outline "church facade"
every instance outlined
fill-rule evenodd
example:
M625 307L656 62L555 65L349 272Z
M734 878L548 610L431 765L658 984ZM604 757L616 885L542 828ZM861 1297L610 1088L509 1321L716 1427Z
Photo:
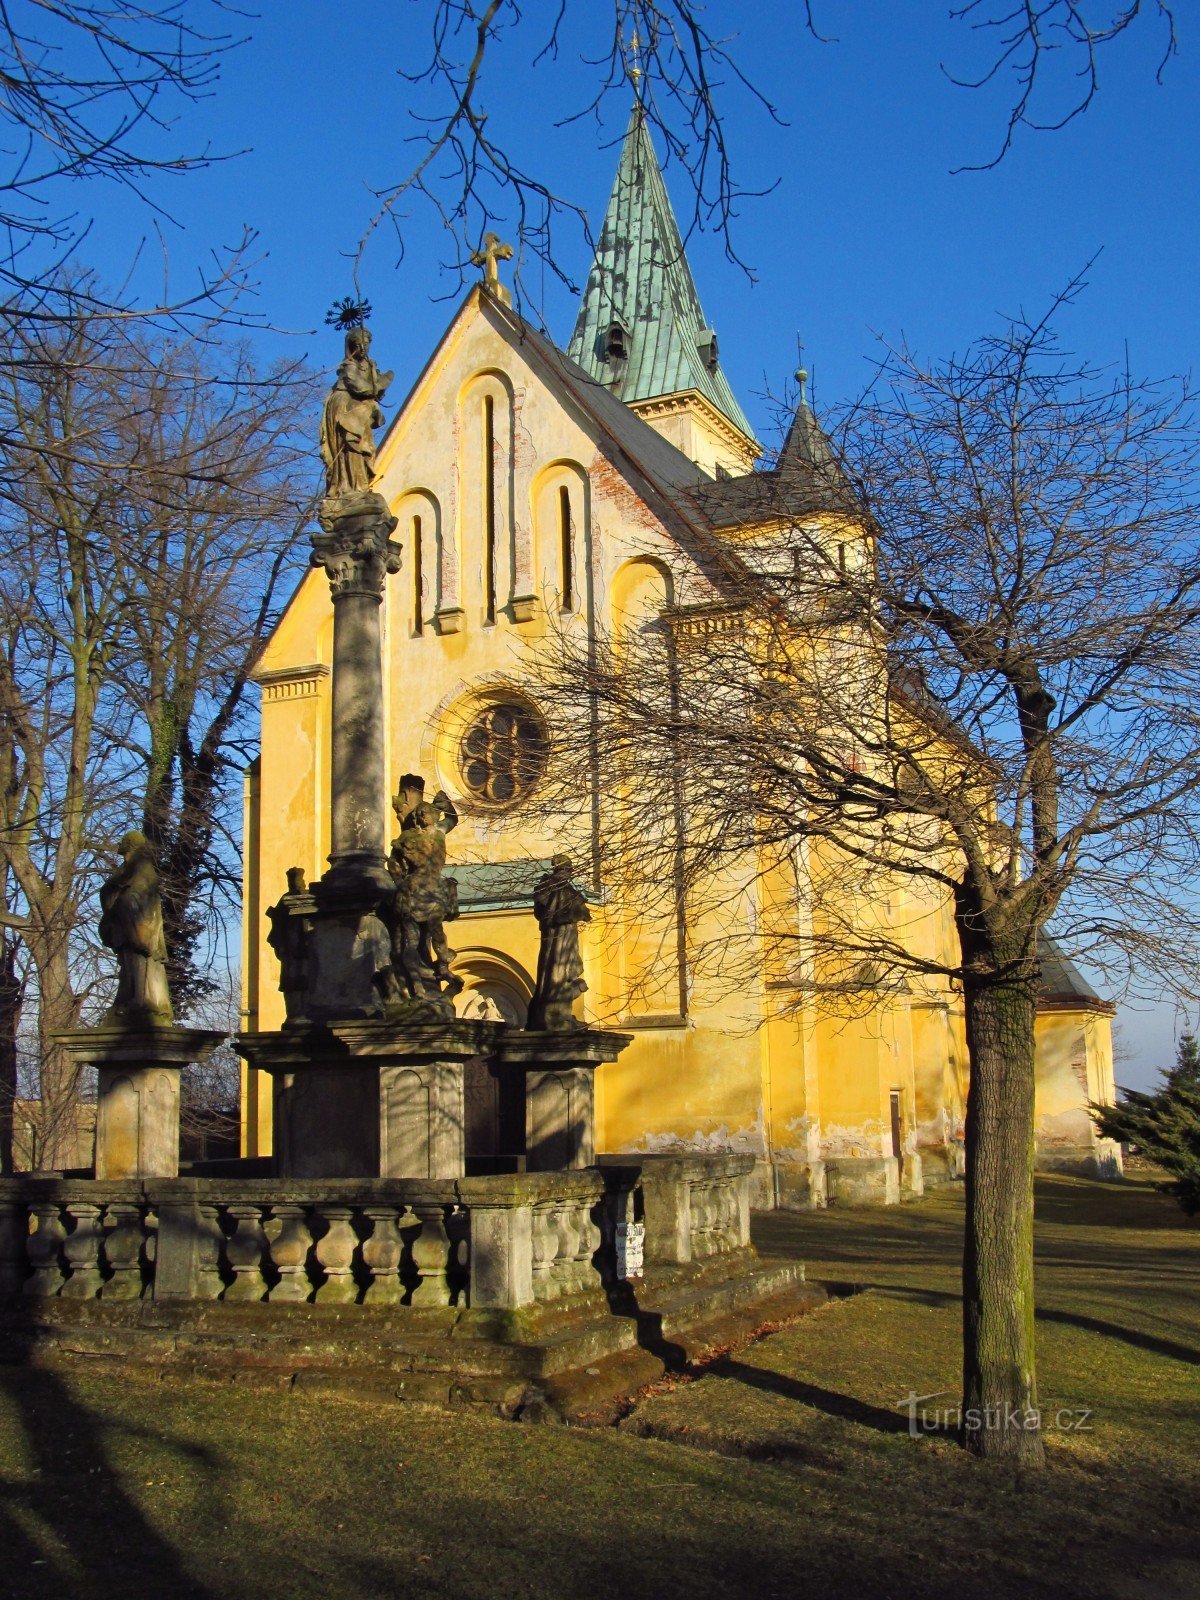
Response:
M396 515L403 569L388 580L383 605L388 794L411 772L448 797L460 820L448 840L462 915L450 926L462 1013L524 1021L538 959L531 890L563 843L532 800L554 750L532 678L521 667L552 627L611 634L623 620L719 602L719 546L762 451L721 369L716 335L704 317L647 128L635 110L575 331L564 353L516 313L494 275L470 291L398 412L379 450L375 485ZM631 1035L632 1044L597 1074L596 1147L604 1152L733 1151L755 1154L760 1204L808 1205L841 1200L890 1201L959 1172L967 1071L961 1012L950 989L888 998L869 1015L833 1018L780 1002L765 961L758 981L729 990L688 971L689 927L648 932L584 860L576 863L592 917L583 927L584 1019ZM262 693L262 754L246 779L244 961L247 1029L279 1028L284 1007L265 914L296 867L317 878L330 848L328 808L333 611L324 574L313 571L300 584L255 670ZM1094 1134L1087 1103L1112 1099L1111 1005L1093 993L1070 963L1048 948L1038 1029L1038 1140L1042 1164L1097 1174L1120 1158ZM263 1155L272 1149L271 1080L248 1068L244 1086L243 1151ZM803 471L822 442L813 414L802 403L776 471ZM468 1107L468 1159L509 1153L472 1145Z

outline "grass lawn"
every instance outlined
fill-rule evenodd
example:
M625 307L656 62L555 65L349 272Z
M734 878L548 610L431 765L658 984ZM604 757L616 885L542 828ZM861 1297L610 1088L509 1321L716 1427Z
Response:
M1142 1181L1114 1187L1056 1178L1038 1184L1039 1361L1050 1465L1035 1474L974 1462L944 1438L910 1439L900 1399L957 1387L959 1324L956 1281L963 1200L953 1191L892 1211L778 1215L758 1219L760 1247L805 1258L811 1278L854 1287L818 1312L644 1399L619 1428L524 1427L479 1416L208 1384L130 1379L97 1361L68 1374L0 1369L1 1596L46 1598L370 1600L390 1596L712 1597L1084 1596L1115 1600L1200 1599L1200 1231Z

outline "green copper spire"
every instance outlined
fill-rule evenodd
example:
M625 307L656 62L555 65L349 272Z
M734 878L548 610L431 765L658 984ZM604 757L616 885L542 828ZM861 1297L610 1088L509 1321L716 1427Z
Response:
M695 389L752 442L753 433L718 363L716 335L706 323L640 102L631 116L614 184L568 354L591 376L628 404Z

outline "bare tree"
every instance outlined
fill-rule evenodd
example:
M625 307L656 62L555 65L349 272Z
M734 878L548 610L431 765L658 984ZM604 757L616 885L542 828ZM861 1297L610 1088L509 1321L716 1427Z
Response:
M1193 892L1200 869L1200 442L1188 393L1072 362L1044 322L1019 322L952 359L928 366L905 348L888 353L873 392L841 417L835 450L803 404L777 470L698 489L693 523L712 556L711 574L662 617L596 641L563 627L550 666L529 663L558 717L556 807L589 792L592 771L631 802L603 869L646 921L710 928L719 907L721 935L689 945L690 971L734 984L766 963L778 1004L880 1007L912 988L962 999L970 1063L964 1275L964 1411L992 1424L966 1431L975 1451L1040 1460L1033 1330L1034 1035L1039 935L1051 916L1073 951L1196 987ZM752 920L734 914L756 882L759 910Z
M231 851L222 850L231 756L239 748L247 671L270 626L293 540L307 508L311 475L293 429L311 403L307 379L295 372L258 373L244 352L148 340L127 323L97 316L62 325L8 319L0 354L0 850L11 892L5 920L17 928L35 970L45 1163L57 1159L55 1128L70 1121L76 1085L53 1037L82 1016L98 966L88 959L89 904L115 838L139 822L162 851L169 920L176 946L175 977L185 1008L204 963L198 907L206 881L225 897L238 876Z
M204 1064L186 1066L182 1071L180 1116L181 1154L185 1159L201 1160L238 1154L241 1113L241 1060L233 1047L231 1037L239 1030L241 1014L241 973L237 967L227 967L195 1010L194 1024L225 1033L227 1037Z
M0 7L0 124L7 130L0 153L0 298L20 300L24 316L55 322L87 311L114 310L96 298L96 281L62 273L86 235L89 220L76 212L79 180L94 180L128 189L161 214L161 193L152 180L187 174L222 158L207 145L189 150L175 123L180 109L214 93L222 58L241 41L227 26L239 13L218 0L189 4L171 0L44 0L37 5ZM248 233L194 289L178 296L165 284L157 306L125 307L127 314L207 317L246 286Z
M685 0L612 0L596 7L563 0L544 8L521 6L517 0L428 0L429 57L414 71L400 69L411 125L412 163L375 190L376 208L363 233L353 270L357 289L365 246L383 225L391 226L403 254L404 226L414 200L431 206L453 242L451 266L465 275L482 234L502 219L517 230L517 286L525 266L545 266L564 283L572 283L556 238L563 224L576 224L591 244L585 208L578 197L555 191L488 122L487 99L490 84L551 67L561 56L581 58L596 67L595 89L560 124L592 122L599 126L614 100L621 115L633 82L651 127L685 178L692 202L684 237L699 228L718 232L729 258L741 264L733 229L740 200L773 188L779 174L768 173L758 188L745 183L749 162L734 157L727 119L732 98L745 95L769 121L783 126L785 117L739 67L736 34L723 34L721 9ZM1002 161L1021 130L1057 130L1087 110L1100 90L1100 65L1115 44L1142 24L1158 33L1159 76L1176 50L1174 6L1169 0L1114 0L1098 5L1071 0L961 0L949 13L963 34L962 57L942 67L953 83L979 91L998 84L1008 97L1000 146L984 166ZM820 0L804 0L787 16L772 16L771 25L830 44ZM741 17L729 7L728 27L735 29Z

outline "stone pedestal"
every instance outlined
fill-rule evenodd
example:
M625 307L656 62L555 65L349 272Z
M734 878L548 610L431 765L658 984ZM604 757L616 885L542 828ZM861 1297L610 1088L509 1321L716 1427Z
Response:
M234 1045L253 1067L270 1073L274 1080L275 1172L284 1178L459 1178L465 1174L464 1074L467 1061L485 1051L495 1025L475 1022L355 1020L238 1037Z
M582 1028L550 1032L504 1032L496 1042L495 1057L504 1068L524 1074L526 1165L529 1172L558 1171L590 1167L595 1157L594 1074L598 1065L615 1060L631 1040L629 1035Z
M204 1061L226 1037L221 1032L168 1026L145 1028L103 1027L58 1034L57 1040L77 1064L95 1068L98 1077L94 1170L96 1179L109 1180L178 1176L179 1166L180 1112L180 1076L183 1066Z

